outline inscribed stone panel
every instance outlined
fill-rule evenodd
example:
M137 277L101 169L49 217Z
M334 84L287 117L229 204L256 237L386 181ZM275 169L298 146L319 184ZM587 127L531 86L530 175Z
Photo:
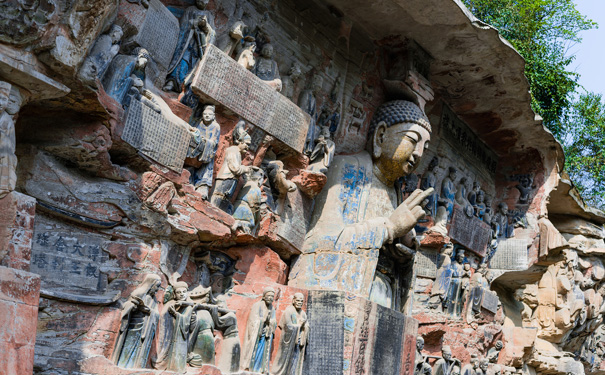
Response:
M308 321L311 328L309 332L309 341L306 349L304 367L303 373L308 374L339 375L343 374L344 320L344 294L338 292L316 291L310 291L307 306Z
M272 88L249 71L245 69L215 46L208 46L194 76L192 90L204 101L216 103L225 107L250 123L258 127L298 152L302 152L305 142L310 120L308 115L288 99Z
M181 172L187 152L191 136L189 132L184 125L170 120L161 114L156 112L148 106L137 100L132 100L128 111L123 134L122 139L128 143L144 155L164 166L179 173Z
M489 290L484 290L483 293L483 297L481 305L481 307L495 314L497 311L498 307L499 299L495 293Z
M498 242L498 247L493 257L490 262L490 268L502 270L524 270L528 268L529 259L528 258L528 243L526 239L506 239Z
M417 252L415 258L415 269L417 273L417 276L432 278L436 278L437 265L439 260L439 251L421 249L423 250Z
M456 205L453 213L451 226L449 231L449 235L453 240L482 257L486 256L486 249L491 237L491 229L488 224L475 217L468 217L462 208Z
M376 308L377 323L375 337L374 349L372 359L372 369L371 373L377 375L383 375L400 374L402 361L401 359L402 355L405 321L405 315L392 309L377 305Z
M141 30L135 37L135 42L140 46L148 50L153 60L161 66L164 70L168 70L174 51L175 51L179 35L179 23L175 16L158 0L149 0L149 4Z

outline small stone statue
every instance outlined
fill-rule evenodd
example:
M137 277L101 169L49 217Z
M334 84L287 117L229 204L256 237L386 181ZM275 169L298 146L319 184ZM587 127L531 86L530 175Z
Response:
M431 366L427 363L427 359L426 355L422 354L424 346L424 340L421 336L417 336L416 349L415 366L414 375L432 375L432 370Z
M476 369L477 371L479 365L479 361L477 356L478 355L473 353L471 356L470 363L469 363L462 367L461 374L464 375L476 375Z
M296 293L293 297L292 304L286 308L280 320L279 325L281 332L280 343L271 373L273 375L302 375L303 365L305 350L308 340L309 329L306 312L302 310L304 299L303 293Z
M263 295L262 299L251 306L250 312L247 323L243 346L241 361L241 370L246 371L268 374L273 337L277 325L275 311L273 304L275 294L275 290L269 286L263 289Z
M23 99L21 94L18 89L7 82L0 81L0 198L2 198L15 189L17 178L16 174L17 160L15 153L16 149L15 127L15 119L20 109Z
M232 216L235 220L233 231L240 229L247 234L251 234L256 225L259 221L259 213L262 200L262 192L261 188L264 178L264 173L260 168L252 167L244 176L246 180L246 183L240 191L234 205L234 212Z
M436 177L435 170L438 166L439 160L437 157L433 157L429 163L428 168L422 176L420 184L420 189L425 190L431 188L435 188L436 184ZM429 215L435 217L437 210L438 193L433 193L427 197L427 204L424 206Z
M503 346L503 342L499 340L498 339L493 347L488 350L487 357L488 362L492 363L496 363L498 359L500 351L502 350Z
M121 323L116 345L113 354L113 360L119 367L128 368L143 368L147 367L148 358L152 343L154 340L159 319L158 302L155 295L161 284L161 278L153 274L147 274L140 286L131 293L128 300L124 305L121 316Z
M140 86L144 88L145 76L145 70L149 60L150 56L147 50L143 48L136 48L131 56L123 55L119 55L114 58L103 81L103 86L108 95L112 97L121 104L126 104L128 96L137 79L141 81Z
M198 120L196 128L191 128L192 136L190 146L188 152L188 157L197 159L201 164L199 167L190 169L191 174L190 181L195 187L197 192L199 192L204 200L208 199L209 191L212 185L212 181L214 168L214 161L218 146L220 135L220 126L216 120L214 105L207 105L203 107L202 118Z
M446 208L447 214L447 220L450 221L452 214L457 191L454 182L457 175L457 171L455 167L450 167L447 175L442 181L441 188L441 192L439 201L439 205Z
M479 362L479 369L475 371L477 375L486 375L488 370L489 362L486 358L482 358Z
M275 211L279 213L283 212L284 204L287 197L287 193L292 192L296 190L296 185L291 181L286 178L289 171L285 169L282 161L279 160L275 160L268 163L267 168L268 179L272 194L272 198L275 203Z
M331 139L330 129L327 127L322 127L322 131L316 141L315 147L309 159L310 163L308 170L318 173L326 173L333 159L335 151L335 143Z
M262 46L260 56L257 60L253 70L253 73L262 80L279 92L282 88L282 82L280 78L277 62L273 59L274 47L269 43Z
M474 181L472 190L470 191L467 198L470 204L474 206L476 204L477 196L477 195L481 189L480 184L478 181Z
M83 82L91 86L96 86L96 77L103 77L111 61L118 53L120 48L119 43L123 35L123 30L119 25L113 24L108 32L99 36L88 56L79 75Z
M233 141L234 145L229 147L225 151L225 158L217 175L214 190L211 199L211 203L229 214L233 214L233 206L230 201L236 189L239 177L245 173L250 171L251 167L242 165L242 154L246 152L251 142L251 136L244 130L245 123L242 119L236 126L233 132Z
M229 56L232 57L240 43L243 38L247 28L247 26L244 22L240 21L236 21L230 28L228 34L228 38L222 37L224 38L219 40L219 48Z
M288 72L288 75L282 79L282 88L281 93L285 96L292 101L294 96L295 86L302 76L302 71L299 62L294 62Z
M310 115L311 119L305 145L304 152L305 154L309 155L313 152L314 146L314 142L318 135L319 131L317 124L316 124L318 115L316 103L316 97L319 93L323 84L323 78L316 73L311 80L311 84L309 88L301 92L298 102L298 106L304 111Z
M525 174L526 175L521 175L519 179L519 184L515 186L520 191L519 203L524 204L528 203L531 192L536 186L533 183L533 179L531 175Z
M450 266L451 272L451 276L446 301L448 314L452 316L460 316L464 302L463 295L464 297L463 281L465 277L468 281L470 278L470 264L465 270L465 250L459 249L456 254L454 261ZM467 284L465 288L469 288Z
M452 272L451 265L451 257L453 253L453 244L446 243L440 255L438 268L436 274L436 278L431 291L431 297L429 301L429 307L434 308L440 308L446 298L446 294L449 290Z
M243 67L248 70L252 70L254 67L256 62L254 56L254 52L256 48L256 44L254 40L247 40L244 44L243 48L238 55L236 59L237 63Z
M498 203L498 210L494 215L492 219L491 223L494 233L494 238L499 238L503 237L510 238L514 236L514 227L509 224L508 209L508 205L504 202Z
M211 44L215 44L215 32L213 26L209 23L208 15L201 12L187 14L186 12L181 19L179 41L169 68L166 84L163 89L165 91L172 91L181 92L183 86L188 86L186 82L187 78L201 58L207 45Z
M484 216L486 212L486 205L484 202L485 197L485 193L481 190L480 190L476 193L475 202L473 205L474 213L476 217L482 220L483 220Z
M452 358L452 354L451 350L449 346L442 346L442 358L436 361L433 367L433 375L454 375L454 368L459 360Z
M181 372L185 372L189 349L189 341L192 325L195 321L194 310L194 302L188 297L188 284L184 282L176 282L174 285L174 297L164 305L161 317L161 324L158 339L158 357L154 367L158 369Z
M469 217L474 217L474 210L471 204L467 201L466 194L467 186L466 188L467 178L463 176L459 181L456 191L455 202L462 207L465 214Z

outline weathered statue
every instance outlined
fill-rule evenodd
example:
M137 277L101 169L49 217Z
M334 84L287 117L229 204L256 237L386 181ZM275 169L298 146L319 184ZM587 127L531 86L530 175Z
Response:
M251 306L245 332L241 361L241 370L253 372L259 372L263 374L268 374L273 337L277 324L273 302L275 294L275 290L270 287L266 287L263 291L263 295L262 299Z
M433 375L454 375L454 368L457 364L458 361L456 359L452 358L452 354L451 350L449 346L442 346L442 358L436 361L433 367Z
M174 294L173 298L165 304L162 312L160 330L158 337L158 356L155 366L156 369L184 372L187 364L189 341L192 325L196 320L192 316L194 312L194 303L188 296L188 285L184 282L176 282L174 285Z
M488 370L489 362L486 358L482 358L479 362L479 369L475 371L477 375L486 375Z
M128 95L137 79L141 81L144 85L146 75L145 70L150 57L148 51L143 48L136 48L133 55L119 55L115 57L111 63L107 73L103 80L103 86L108 95L112 97L121 104L124 104Z
M260 55L255 64L253 71L255 75L272 87L277 91L281 91L282 87L282 82L280 78L277 62L273 59L274 47L268 43L262 46Z
M463 296L465 291L463 288L463 277L467 277L470 278L470 268L466 271L464 267L465 251L461 249L459 249L456 254L454 261L450 266L451 271L451 275L446 301L448 314L455 316L460 316L464 303ZM468 285L466 285L467 289Z
M333 159L335 151L335 143L331 139L330 129L326 126L324 126L317 140L314 149L309 158L310 162L308 169L313 172L322 173L326 173Z
M270 374L277 375L302 375L303 363L308 336L309 328L307 320L306 312L302 310L304 299L303 293L296 293L293 297L292 305L288 306L285 310L280 320L279 325L281 332L280 342L276 357Z
M15 126L15 118L20 109L23 99L18 89L7 82L0 81L0 198L2 198L15 189L17 178L16 174L17 160L15 153L16 149Z
M181 92L183 86L187 77L201 58L205 49L208 44L215 44L215 34L213 17L209 12L204 10L208 2L207 0L196 0L196 6L191 6L186 9L180 20L179 39L170 66L164 91L172 91Z
M478 358L476 354L471 354L471 358L469 363L462 367L461 374L464 375L477 375L476 371L479 367L479 362Z
M251 167L242 165L242 154L246 152L251 142L251 137L244 129L244 122L240 121L237 125L233 133L233 141L234 145L229 147L225 151L225 155L223 163L217 175L213 195L212 193L211 203L229 214L233 214L233 206L230 201L236 189L239 177L245 173L250 171Z
M121 323L116 345L113 354L113 360L119 367L130 368L146 368L152 343L154 340L159 319L158 302L156 299L155 294L161 285L161 278L153 274L147 274L140 286L131 293L128 300L124 305L121 316Z
M288 75L282 79L282 88L281 93L285 96L292 101L294 96L295 86L302 76L302 71L299 62L294 62L288 72Z
M284 206L288 193L296 190L296 184L286 178L289 171L284 168L284 163L279 160L273 160L268 163L266 167L266 171L271 192L273 204L272 208L276 213L280 214L283 212Z
M232 216L236 220L232 230L242 229L243 232L251 234L253 229L255 228L260 219L259 214L260 208L262 201L262 192L261 188L264 178L264 173L261 169L254 167L250 171L244 174L246 182L238 194L238 196L234 204L234 211Z
M531 175L525 175L520 176L519 183L516 187L520 191L519 203L524 204L528 203L531 192L535 187L533 184L533 179Z
M435 170L438 166L439 160L437 157L433 157L429 163L428 167L422 177L420 184L420 189L425 190L431 188L435 188L436 184L436 177ZM427 203L425 207L431 216L435 217L437 209L438 194L435 192L427 197Z
M99 36L89 54L84 64L92 64L93 69L87 68L80 70L80 78L86 83L93 86L97 77L103 77L111 61L118 53L120 48L119 43L123 35L123 30L119 25L113 24L108 32Z
M244 36L247 26L244 22L240 21L236 21L229 29L228 35L223 35L221 39L220 37L218 43L219 48L229 56L232 57Z
M236 58L237 63L243 67L248 70L252 70L254 67L256 62L254 56L254 52L256 48L256 44L254 40L247 40L245 43L243 48L240 52Z
M455 167L450 167L447 175L442 181L441 188L441 192L439 200L439 205L446 208L447 214L447 220L449 221L451 218L453 210L456 194L456 187L454 183L457 175L457 171Z
M481 190L479 190L476 194L475 202L473 205L474 212L475 216L482 220L483 220L484 216L486 212L486 204L484 203L485 197L485 193Z
M493 347L488 350L487 357L488 362L495 363L498 361L499 354L503 347L503 342L499 340L498 339Z
M215 113L215 105L207 105L203 107L202 117L197 123L197 125L192 132L192 136L190 146L188 152L188 157L197 159L201 164L200 166L191 170L190 182L195 186L197 192L201 194L203 199L207 200L209 192L211 188L214 168L214 161L218 146L220 135L220 126L216 120Z
M323 84L323 79L319 74L315 74L312 79L309 88L301 92L298 101L298 106L304 111L310 115L311 119L305 145L304 152L305 154L310 155L314 148L315 140L319 134L319 130L317 124L318 112L316 104L316 97L319 93Z
M481 189L480 184L478 181L474 181L472 190L468 193L468 197L467 198L470 204L474 206L475 206L477 200L477 196L479 192Z
M455 202L463 208L465 214L469 217L474 216L474 210L472 206L468 201L466 197L467 186L466 185L467 181L467 177L462 177L459 181L456 191Z
M497 238L505 237L508 238L513 237L514 233L514 227L509 224L508 209L508 205L504 202L498 203L498 209L494 215L491 223L494 233L494 237Z
M416 343L416 349L415 366L414 375L432 375L432 369L430 365L426 361L427 357L422 353L424 346L424 339L418 335Z
M428 305L432 308L439 308L443 303L449 290L452 272L451 265L451 257L453 253L453 244L447 242L442 250L439 260L439 265L436 274L436 278L431 291L431 298Z
M303 246L302 253L294 264L289 283L299 287L348 291L368 297L373 281L380 249L401 237L405 246L412 246L413 228L424 213L420 204L432 191L417 190L398 206L394 183L398 178L413 172L430 138L431 127L424 113L414 104L407 101L398 100L385 103L377 109L370 131L369 150L353 155L340 155L335 157L327 175L327 185L316 199L311 225Z

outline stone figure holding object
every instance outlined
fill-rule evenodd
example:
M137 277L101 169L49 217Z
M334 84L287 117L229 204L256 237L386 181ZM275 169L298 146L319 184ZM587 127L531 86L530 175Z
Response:
M259 58L256 61L253 71L255 75L272 87L278 92L282 90L282 82L280 78L277 62L273 58L274 48L269 42L263 45Z
M191 174L190 181L195 187L196 191L199 192L204 200L208 200L208 195L212 185L214 166L214 161L218 147L220 135L220 126L216 120L214 105L207 105L203 107L202 118L197 121L197 125L192 129L192 134L191 141L187 156L195 159L202 164L199 167L190 169Z
M241 370L246 371L268 374L273 337L277 325L275 311L273 304L275 294L275 290L270 287L266 287L263 291L263 295L262 299L251 306L245 332L241 361Z
M453 358L452 359L452 354L451 350L449 346L442 346L442 358L436 361L433 367L433 375L454 375L454 368L458 366L458 375L460 371L458 365L459 361Z
M239 177L245 173L251 171L251 167L242 165L242 154L247 151L251 142L251 136L244 130L245 123L242 119L236 126L233 132L233 141L234 145L229 147L225 151L225 155L223 163L216 177L216 181L213 194L212 193L211 203L229 214L233 214L233 206L230 201L234 193L238 183Z
M16 148L15 125L15 119L20 109L23 99L19 90L8 82L0 81L0 198L2 198L15 189L17 178L16 171L18 158L15 154Z
M427 356L422 353L424 346L424 340L420 335L416 340L416 349L415 366L414 375L432 375L432 370L431 366L427 362Z
M111 61L118 53L120 48L119 43L123 35L123 30L119 25L113 24L108 32L98 37L86 60L87 60L82 66L86 68L80 70L80 77L83 82L92 86L96 86L95 82L97 77L101 78L107 70ZM91 67L87 65L91 63Z
M296 293L293 297L292 305L288 306L285 310L280 320L279 325L281 332L280 342L276 357L271 372L272 375L302 375L303 364L306 345L307 345L309 329L306 312L302 310L304 299L303 293Z
M424 217L424 211L420 205L432 191L415 190L404 202L397 206L397 194L394 184L397 179L413 172L430 139L431 127L424 113L413 103L401 100L386 102L377 109L370 131L368 150L354 155L340 155L335 157L327 174L327 184L315 201L315 209L301 254L293 266L288 285L310 288L348 291L367 298L370 294L380 250L383 246L390 246L396 238L403 238L404 246L413 247L414 227L420 218Z
M116 345L113 354L113 360L119 367L128 368L146 368L152 343L154 340L159 319L158 302L155 295L161 285L161 278L153 274L147 274L140 286L133 291L130 295L122 310L120 327Z

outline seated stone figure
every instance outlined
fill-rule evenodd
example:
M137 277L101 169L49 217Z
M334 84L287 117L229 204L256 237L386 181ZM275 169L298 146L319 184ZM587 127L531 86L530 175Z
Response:
M290 275L289 285L305 288L347 291L367 298L370 294L380 250L383 246L407 235L403 244L412 244L413 228L425 212L420 205L433 190L416 190L398 207L394 184L397 179L413 172L430 139L431 127L425 114L413 103L402 100L386 102L378 108L370 127L368 149L357 154L336 156L327 174L327 185L315 200L315 208L310 227L302 249L302 253L296 261Z
M132 55L119 55L115 57L111 63L107 72L103 80L103 86L107 94L123 105L127 101L128 95L138 79L142 82L144 87L145 77L145 70L149 60L150 56L147 50L142 48L137 48Z

